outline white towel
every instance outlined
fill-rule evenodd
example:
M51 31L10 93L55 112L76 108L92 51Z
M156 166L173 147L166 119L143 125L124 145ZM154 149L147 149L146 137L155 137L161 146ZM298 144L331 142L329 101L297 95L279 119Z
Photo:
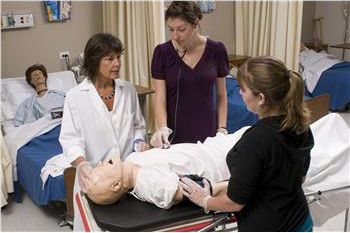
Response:
M41 172L40 176L42 181L42 189L44 189L44 187L49 176L56 177L63 174L64 170L69 167L71 166L67 158L67 157L62 154L59 154L46 161L45 165L41 170Z

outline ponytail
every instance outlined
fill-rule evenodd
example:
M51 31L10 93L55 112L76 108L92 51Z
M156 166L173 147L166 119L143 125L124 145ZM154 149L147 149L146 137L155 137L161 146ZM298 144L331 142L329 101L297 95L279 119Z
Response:
M289 78L290 87L288 91L282 101L282 105L285 112L285 116L282 122L281 130L285 130L289 129L294 130L298 133L305 132L308 128L310 120L310 112L305 103L303 99L304 95L304 84L300 75L294 71L288 69L287 73L287 77Z
M282 121L280 131L291 130L301 133L307 131L310 120L310 113L303 99L304 95L304 85L301 76L297 73L288 69L282 61L271 57L264 56L251 58L240 67L237 78L240 85L244 82L251 90L254 95L258 95L260 93L264 94L266 102L258 114L265 117L273 110L277 109L284 117Z

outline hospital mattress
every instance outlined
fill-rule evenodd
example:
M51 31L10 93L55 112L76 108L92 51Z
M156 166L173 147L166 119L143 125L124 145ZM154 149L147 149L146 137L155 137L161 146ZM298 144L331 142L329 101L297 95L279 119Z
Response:
M317 96L325 93L330 95L330 109L334 111L341 110L345 109L346 105L350 103L350 62L343 62L334 65L330 68L323 72L318 82L315 87L314 91L308 95L313 96Z
M36 137L18 150L17 157L17 165L18 181L19 183L33 201L38 205L45 205L52 201L65 199L66 195L63 174L54 178L50 176L46 182L43 190L42 187L42 181L40 177L42 167L44 166L47 160L58 154L62 153L62 149L58 139L61 127L60 124L50 131L46 133Z
M103 206L95 204L85 196L93 216L98 226L103 230L120 232L121 231L165 231L194 231L199 230L211 224L215 226L215 222L222 224L232 223L236 220L232 215L227 213L209 214L205 214L202 208L199 207L188 201L184 201L176 205L169 209L161 209L150 203L140 201L131 195L124 195L117 203L107 206Z

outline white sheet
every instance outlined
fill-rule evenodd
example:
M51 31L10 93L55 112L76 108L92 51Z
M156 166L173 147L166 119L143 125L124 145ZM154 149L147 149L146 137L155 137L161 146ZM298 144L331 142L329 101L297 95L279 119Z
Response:
M312 50L305 48L305 50L301 52L300 51L299 60L300 64L304 67L304 71L302 72L302 76L308 90L311 94L313 92L316 85L319 80L322 73L334 65L341 62L340 60L336 59L333 55L325 53L324 51L318 53L313 50Z
M350 170L349 157L350 143L349 139L350 130L348 125L340 115L335 113L331 113L312 124L311 128L313 132L315 141L315 146L311 152L311 160L310 169L303 187L305 192L318 191L323 188L340 187L345 184L350 184L350 179L349 174ZM343 211L349 206L350 189L340 192L334 192L322 195L322 201L309 205L312 217L316 227L323 223L329 218ZM133 153L127 160L137 163L143 164L145 166L150 166L152 162L147 155L143 156L137 156L137 153ZM227 150L227 147L232 147L232 141L218 140L216 143L214 139L212 143L219 147L212 149ZM85 205L86 210L82 209L76 212L79 220L81 220L81 214L92 216L89 205ZM158 155L150 155L158 158L159 165L169 160ZM83 231L82 222L80 222L80 228L75 228ZM75 210L78 210L76 200L74 200ZM91 220L95 226L97 224L92 217Z
M63 153L59 154L46 161L46 162L44 166L41 170L41 174L40 175L42 182L42 189L44 189L46 182L49 177L49 176L54 177L56 177L60 175L63 175L64 170L69 167L71 166L67 158Z
M349 185L350 185L350 129L348 125L340 115L335 113L331 113L312 124L311 128L314 134L315 144L311 154L311 161L310 168L303 186L304 192L308 193L343 187ZM321 200L310 205L310 211L314 221L315 226L321 226L330 218L342 212L348 207L350 206L350 188L342 190L321 194Z
M52 120L50 115L48 114L33 123L26 124L18 127L13 127L11 131L6 134L4 138L6 144L8 148L13 165L14 170L13 175L14 173L14 181L17 181L16 159L17 155L17 150L28 142L35 137L45 133L49 131L61 123L61 118Z

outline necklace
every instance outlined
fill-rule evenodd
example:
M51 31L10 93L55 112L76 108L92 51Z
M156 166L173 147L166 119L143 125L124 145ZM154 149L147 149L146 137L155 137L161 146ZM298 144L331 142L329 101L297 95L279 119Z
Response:
M99 94L101 98L101 99L105 100L109 100L113 98L115 94L115 87L113 87L113 89L110 95L106 96L104 96L100 94Z

